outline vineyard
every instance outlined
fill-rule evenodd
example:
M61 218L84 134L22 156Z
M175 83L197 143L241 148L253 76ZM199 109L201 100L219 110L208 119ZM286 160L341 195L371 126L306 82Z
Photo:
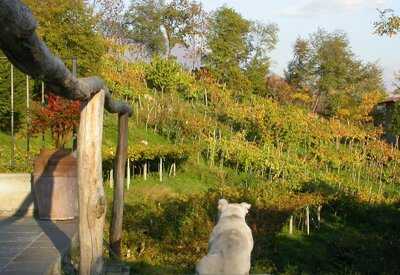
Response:
M119 82L110 72L107 79L117 87L136 87L127 97L125 88L120 95L129 98L136 111L131 120L131 131L141 131L143 136L135 140L129 149L130 169L137 174L143 173L143 163L149 163L151 177L137 177L127 195L124 248L127 259L136 271L162 274L192 272L194 264L207 251L207 240L215 218L215 204L218 198L225 197L234 201L246 201L252 204L249 220L256 242L253 260L253 272L263 272L297 274L336 273L352 274L384 271L391 274L400 268L396 262L393 251L399 251L397 209L400 193L400 150L382 140L383 129L368 124L323 117L311 113L301 104L282 104L272 99L254 95L245 98L237 97L237 93L216 82L205 72L190 74L179 69L173 61L167 62L155 59L152 64L145 65L142 72L136 64L136 78L131 75L132 84ZM178 162L176 176L170 174L159 181L160 159L168 162L164 169L168 171L171 163ZM370 105L366 113L371 113L374 105ZM376 255L388 255L382 259ZM157 139L156 144L148 139Z
M134 109L129 125L128 173L130 188L126 191L123 246L124 259L130 263L134 271L155 274L190 273L198 259L206 253L208 237L215 221L217 200L222 197L235 201L245 201L253 204L248 217L255 239L252 268L253 273L318 274L351 274L385 272L393 274L400 269L396 256L400 252L398 206L400 195L400 152L397 147L382 140L383 130L370 124L319 116L304 108L306 101L299 104L283 104L273 99L252 94L246 97L237 96L238 92L216 82L205 70L194 73L185 72L175 61L155 59L149 64L132 64L118 61L111 56L104 56L102 74L112 89L115 96L129 101ZM103 174L107 181L112 177L116 124L116 119L106 114L103 147ZM16 165L12 171L30 171L29 161L24 150L25 129L17 135ZM9 171L9 136L1 132L1 171ZM43 145L48 146L49 133L45 133L43 140L40 135L31 141L31 160ZM107 183L110 200L112 184Z

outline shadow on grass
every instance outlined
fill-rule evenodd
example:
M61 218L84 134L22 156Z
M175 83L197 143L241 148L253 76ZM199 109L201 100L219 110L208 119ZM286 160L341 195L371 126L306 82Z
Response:
M398 259L400 252L400 203L388 204L374 204L362 202L353 195L346 195L335 190L332 186L322 182L316 183L308 183L303 191L310 192L320 192L331 196L322 213L323 219L318 231L312 232L310 236L303 234L290 235L282 232L275 236L269 252L264 256L270 259L275 265L278 273L295 274L400 274L400 263Z
M194 269L197 261L207 253L208 240L217 216L217 202L220 197L215 193L195 196L170 198L159 202L147 200L133 204L125 204L124 227L126 232L124 239L125 248L130 250L131 257L136 260L127 262L132 268L132 274L194 274ZM256 245L253 251L253 258L263 258L271 242L270 238L280 232L290 212L273 209L259 209L255 207L250 210L247 222L252 229ZM229 201L240 202L245 200L233 200Z
M247 223L252 229L255 245L252 255L252 273L285 274L400 274L400 263L397 258L400 253L400 204L374 204L362 202L353 194L339 190L326 183L320 181L306 183L297 195L319 194L327 199L322 211L322 220L320 225L312 227L310 237L299 231L290 236L286 231L289 216L294 212L289 208L261 207L253 206L247 217ZM209 192L201 195L191 196L178 196L158 201L145 199L125 204L124 230L124 248L130 250L130 260L126 262L131 266L131 274L193 274L195 265L200 258L206 254L209 235L216 221L217 211L217 202L220 197L219 192ZM226 197L233 202L247 201L255 205L251 197Z

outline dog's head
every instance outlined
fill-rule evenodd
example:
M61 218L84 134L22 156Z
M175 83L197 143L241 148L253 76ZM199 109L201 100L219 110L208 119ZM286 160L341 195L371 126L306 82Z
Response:
M246 215L251 207L251 205L247 203L244 202L240 203L230 203L225 199L220 199L218 202L219 219L223 217L236 216L244 219Z

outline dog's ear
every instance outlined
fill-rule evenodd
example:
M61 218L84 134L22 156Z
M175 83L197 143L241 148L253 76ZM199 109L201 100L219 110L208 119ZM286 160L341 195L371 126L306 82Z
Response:
M247 203L243 202L239 205L241 205L244 210L245 208L246 213L248 213L248 211L251 207L251 205Z
M229 203L228 202L226 199L220 199L218 202L218 210L221 212L227 207Z

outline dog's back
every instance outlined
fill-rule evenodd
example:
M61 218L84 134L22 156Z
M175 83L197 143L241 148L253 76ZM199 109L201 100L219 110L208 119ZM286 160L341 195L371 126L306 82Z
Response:
M209 251L207 256L203 257L201 261L197 265L196 270L199 275L220 275L224 274L235 275L244 275L249 273L250 267L250 258L253 245L253 240L250 228L249 228L245 222L244 217L250 205L246 204L239 205L235 204L232 208L228 209L228 206L224 207L219 206L220 214L220 218L210 237L209 246ZM237 210L242 211L237 207L242 207L247 208L242 212L238 213Z

